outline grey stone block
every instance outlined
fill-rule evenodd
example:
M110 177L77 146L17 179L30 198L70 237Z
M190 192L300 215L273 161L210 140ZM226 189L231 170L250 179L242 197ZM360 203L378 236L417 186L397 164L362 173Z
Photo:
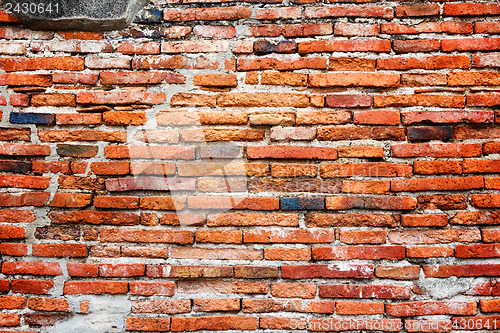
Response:
M7 10L19 18L24 24L33 29L50 30L68 30L91 31L96 32L114 30L118 30L126 28L136 15L146 4L148 0L4 0L3 8Z

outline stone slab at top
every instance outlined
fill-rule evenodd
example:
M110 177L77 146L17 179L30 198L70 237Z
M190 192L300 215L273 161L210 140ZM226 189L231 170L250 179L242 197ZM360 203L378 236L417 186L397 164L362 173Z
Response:
M3 7L19 18L24 24L33 29L50 30L72 30L97 32L123 29L127 27L136 15L146 4L149 0L3 0Z

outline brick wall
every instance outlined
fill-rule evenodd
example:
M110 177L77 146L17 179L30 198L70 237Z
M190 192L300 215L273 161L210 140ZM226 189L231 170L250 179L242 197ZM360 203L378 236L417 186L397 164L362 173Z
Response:
M12 16L1 12L0 45L1 124L0 131L0 252L2 256L0 283L0 325L5 332L245 331L266 332L364 330L427 332L458 330L500 329L500 287L500 230L496 227L500 222L500 117L500 4L493 0L474 3L455 1L333 1L323 3L312 0L231 2L154 0L128 30L103 33L32 31L25 28Z

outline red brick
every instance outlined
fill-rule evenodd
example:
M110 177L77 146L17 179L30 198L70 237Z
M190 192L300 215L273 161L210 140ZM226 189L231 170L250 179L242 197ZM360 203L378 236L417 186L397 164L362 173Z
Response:
M101 114L95 114L91 113L87 114L64 114L60 113L56 115L56 123L60 125L98 125L102 123L102 118Z
M331 24L325 24L327 23L323 24L269 24L254 26L249 27L250 31L254 37L259 37L263 36L268 37L276 37L282 35L286 37L301 37L323 35L329 35L333 33L333 29Z
M26 297L16 296L0 296L0 309L6 309L10 310L17 309L22 309L26 308L27 303L27 299Z
M370 107L372 104L372 100L371 96L359 94L360 95L348 94L338 94L334 95L326 95L326 106L331 107L353 108L356 107Z
M449 16L475 16L480 15L484 16L495 15L500 15L500 4L476 3L462 3L452 4L448 3L443 5L443 14Z
M333 231L325 230L316 230L312 231L306 230L299 230L301 229L287 231L283 230L257 230L245 231L244 236L244 243L329 243L335 241L335 236Z
M215 249L197 248L191 248L175 247L171 249L171 253L169 257L179 259L202 259L225 260L258 260L263 258L263 250L243 249L219 248Z
M151 296L155 295L164 296L173 296L175 291L175 282L148 282L136 281L129 283L130 291L131 294L136 295Z
M222 312L229 311L240 311L240 298L231 298L229 299L193 299L193 310L197 312L215 312L224 311Z
M378 196L338 196L334 197L327 197L325 201L326 209L332 210L359 209L388 210L414 210L417 206L417 199L410 197L379 196Z
M337 151L333 148L310 147L288 146L283 146L275 145L273 146L251 146L247 147L247 155L249 159L277 158L294 159L322 159L335 160L337 157Z
M287 317L283 317L260 317L260 328L265 329L285 330L304 329L307 327L307 319L305 318Z
M13 223L25 223L34 222L36 219L35 213L32 211L27 210L23 210L3 209L4 210L0 210L0 221L4 222Z
M474 211L470 212L459 212L451 219L450 223L454 224L465 225L473 225L494 224L498 224L497 220L500 215L495 211Z
M438 69L455 68L465 69L470 68L470 58L465 56L448 56L445 55L441 56L435 56L415 57L401 56L389 58L377 59L377 68L381 69L392 70L425 69L434 70Z
M450 257L454 256L454 250L452 247L432 246L420 246L416 247L406 247L406 256L410 258L420 258L441 257Z
M45 294L49 294L49 290L54 286L54 281L36 280L12 280L11 284L11 288L12 292L16 293L31 294L37 294L41 295Z
M32 256L50 257L87 257L87 249L85 244L32 244L33 250Z
M0 246L0 254L4 255L13 256L23 256L27 255L28 251L28 249L27 244L9 243L1 243Z
M42 311L52 311L65 312L69 312L70 306L68 300L63 298L49 298L35 297L31 297L28 302L28 306L31 310Z
M330 52L391 52L391 44L389 40L365 41L337 40L333 41L326 41L319 40L315 41L305 41L298 44L298 53L301 54Z
M234 244L242 244L242 231L220 230L197 230L196 233L196 242L207 243L214 243L219 244L217 243Z
M205 21L234 20L238 20L250 17L252 13L251 7L236 7L225 7L199 8L177 9L168 9L164 11L164 20L169 21L196 21L200 20Z
M218 26L213 26L205 25L207 26L198 25L193 28L193 32L195 35L207 38L222 39L228 38L229 39L236 37L236 30L234 27Z
M482 155L481 144L434 144L420 143L418 144L397 144L391 146L392 154L395 157L477 157Z
M1 313L0 316L0 326L4 327L6 326L10 327L15 326L20 326L20 315L16 313ZM5 333L10 333L8 332L7 332Z
M124 42L119 44L116 51L125 54L159 54L160 52L160 44L155 42L135 43Z
M287 70L310 69L326 69L326 59L315 57L286 58L284 58L279 60L275 58L267 57L261 57L259 58L241 58L237 60L237 70L240 71L267 70Z
M400 80L399 74L364 73L329 73L325 74L321 73L309 74L309 87L323 87L350 86L381 87L395 87L399 86Z
M500 242L500 234L499 230L495 229L483 229L481 230L483 242L486 243L495 243Z
M289 265L281 266L281 270L282 278L289 279L299 279L322 278L372 278L374 273L374 269L373 265L358 265L348 264L339 266L335 265L326 265L312 264L310 265Z
M345 23L337 22L334 26L335 31L335 35L348 36L378 36L380 29L380 24L367 24Z
M125 257L135 257L156 258L168 258L168 249L166 248L159 247L137 246L122 246L121 249L121 255Z
M396 53L412 53L427 52L438 51L441 46L441 41L432 39L413 39L409 40L393 40L393 48Z
M448 222L448 215L444 214L417 214L413 215L401 215L401 225L406 226L445 226Z
M339 238L342 243L351 244L380 244L386 242L387 234L386 230L354 230L352 231L340 231Z
M359 6L354 7L341 6L319 7L307 7L305 11L305 15L306 19L313 18L336 17L379 17L387 19L392 19L394 16L393 10L391 7L381 6Z
M481 311L484 312L499 312L500 305L498 299L481 299L480 302Z
M159 84L163 82L171 84L180 84L185 82L185 76L179 74L168 72L101 72L100 75L101 80L101 84L106 85L136 85Z
M286 19L296 19L302 17L302 7L291 7L271 8L257 9L257 19L265 20Z
M413 164L413 169L414 173L419 174L462 174L462 161L415 161Z
M179 278L210 278L233 277L233 267L225 266L195 266L165 265L147 265L146 275L151 278L160 278L164 277Z
M256 299L243 299L242 302L243 312L248 313L282 312L316 313L322 313L329 314L335 312L335 301L315 301L293 300Z
M500 207L500 195L496 194L472 194L470 195L469 196L469 201L472 206L480 208L493 208Z
M371 127L369 126L322 126L317 129L317 139L321 141L358 140L362 140L367 137L369 137L373 140L381 140L404 141L406 137L406 134L403 128L376 126Z
M465 107L465 97L461 96L435 95L429 95L425 94L417 95L374 95L374 107L400 107L413 106L436 107Z
M232 294L236 293L249 294L267 294L269 290L269 282L257 282L238 280L229 281L211 280L207 280L202 284L194 280L179 280L177 283L177 289L184 294L188 294L211 293L215 292L219 294Z
M54 211L47 214L53 223L58 224L92 224L97 225L101 224L114 225L137 225L140 221L139 215L131 213L100 211L79 211L75 212Z
M329 65L328 69L332 71L361 71L368 72L375 71L376 65L376 59L370 59L345 57L330 57L329 61Z
M49 205L55 207L69 207L67 208L84 207L89 205L92 199L92 194L74 193L55 193L53 200L51 201Z
M399 225L399 215L381 214L357 213L351 213L337 214L334 213L330 214L306 214L305 218L307 227L330 227L334 226L339 227L339 226L358 227L362 226L379 227L394 227Z
M305 107L309 106L309 96L304 94L280 93L276 93L272 94L268 93L226 93L217 95L217 105L224 107Z
M271 260L294 261L303 261L303 260L307 261L311 259L311 249L300 249L278 248L264 248L264 258L267 260Z
M195 85L201 86L212 87L237 87L237 80L236 75L232 74L204 74L202 75L194 75L193 81Z
M150 230L146 229L142 230L126 229L103 229L101 232L101 242L110 242L114 243L118 242L163 243L188 244L192 244L194 236L192 231L184 230Z
M99 264L99 276L106 277L126 277L141 276L145 274L145 264Z
M166 332L170 331L170 318L161 318L139 317L126 317L126 329L136 331L149 331L162 332Z
M463 86L486 85L498 85L500 81L500 76L494 72L479 71L477 72L453 72L448 75L448 85L453 86Z
M411 166L407 164L385 163L361 163L343 164L338 163L334 164L324 164L320 166L321 177L347 177L358 176L381 177L406 177L411 176L412 172Z
M38 145L11 143L2 143L0 146L0 155L19 156L46 156L50 155L50 146L44 145Z
M139 198L137 197L110 196L95 196L94 199L94 206L100 208L124 209L137 209L139 206Z
M132 69L172 69L187 68L191 68L191 64L188 58L181 56L157 56L139 57L135 57L132 61Z
M500 105L500 94L496 94L492 93L490 94L471 94L467 95L467 105L470 106L493 106Z
M365 314L377 314L384 313L384 303L380 302L352 302L336 301L336 313L342 315Z
M270 278L277 278L279 273L277 267L253 266L234 266L234 277L239 278L261 279Z
M210 316L188 317L171 317L172 323L171 330L176 332L179 331L208 330L256 330L259 325L259 319L256 317L231 315L229 316Z
M271 292L272 296L276 297L285 298L297 298L310 299L315 297L317 287L315 283L272 283L271 286Z
M414 17L431 16L435 16L440 14L440 6L437 4L419 4L415 5L403 5L396 7L396 11L395 13L396 17Z
M98 275L98 265L88 264L67 263L67 267L69 276L86 277L97 277Z
M498 33L500 30L500 26L499 22L475 22L474 27L476 33L491 33L489 34Z
M391 188L391 181L386 181L373 180L369 181L342 181L342 191L345 193L366 193L381 194L388 193Z
M84 69L84 58L78 57L35 57L33 58L2 58L0 61L0 68L1 68L8 72L19 71L50 70L59 70L80 71Z
M458 178L430 178L422 179L400 180L391 181L391 191L395 192L404 191L418 191L441 190L457 190L476 189L480 189L484 187L484 181L482 177L462 177Z
M400 231L402 232L397 231L389 232L389 241L394 244L432 244L439 243L462 242L478 242L481 238L479 230L469 229L465 230L449 229L441 230Z
M0 225L0 239L5 239L3 240L10 239L21 239L25 238L25 229L22 227L18 227L6 225L2 225L1 227Z
M405 248L402 246L364 246L347 246L325 247L316 247L312 249L312 258L318 260L341 260L364 259L372 260L387 259L396 260L405 258Z
M455 111L408 111L402 112L403 124L409 124L425 122L438 123L459 123L463 122L468 123L494 123L494 113L491 111L466 111L459 110Z
M390 111L374 110L372 111L354 111L354 123L357 124L383 125L398 125L400 122L400 111Z
M2 266L2 273L12 275L10 274L33 275L52 275L56 276L59 275L63 275L63 273L59 263L51 263L37 262L31 261L29 262L4 262Z
M64 294L68 295L81 294L126 294L128 290L128 282L122 281L67 281L64 285Z
M164 103L166 101L166 97L164 93L146 92L124 91L108 92L96 91L94 92L80 92L77 96L77 103L82 104L110 104L114 105L131 104L137 103L151 105Z
M478 264L474 265L449 265L423 266L423 271L426 277L447 277L454 276L458 277L493 276L497 276L499 271L500 267L499 265L486 264Z
M45 205L50 196L50 193L38 192L30 192L28 193L14 193L10 194L8 193L4 193L0 194L1 201L0 206L9 207L32 206L40 207Z
M491 51L500 50L500 38L464 38L462 39L443 39L442 44L442 49L444 52L459 51L474 51L478 50Z
M489 244L471 245L467 245L457 244L455 247L455 257L460 258L491 258L498 257L499 244Z
M375 274L377 277L382 278L401 280L407 280L418 279L420 271L420 266L397 266L379 265L376 269Z
M384 152L382 147L358 146L338 146L338 153L339 157L363 158L380 158L384 156Z

